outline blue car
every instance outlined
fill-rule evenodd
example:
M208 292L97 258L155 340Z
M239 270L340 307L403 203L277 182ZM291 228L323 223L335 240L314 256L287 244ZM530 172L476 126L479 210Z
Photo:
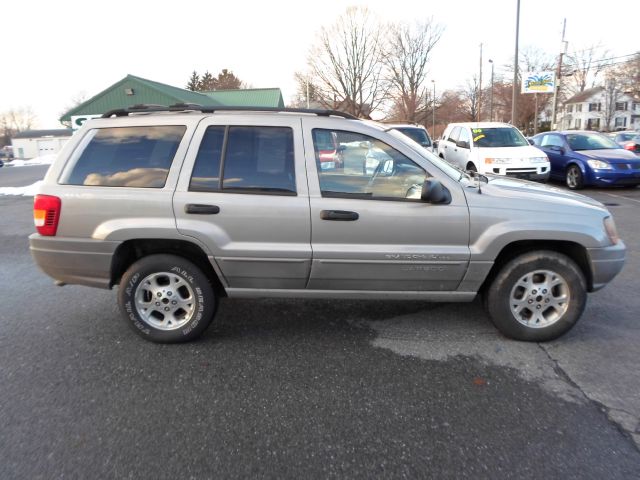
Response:
M550 178L564 181L569 188L574 190L589 186L627 186L634 187L640 184L640 158L630 151L624 149L611 139L600 133L588 131L560 131L542 133L533 137L532 141L534 145L544 151L550 160L551 168Z

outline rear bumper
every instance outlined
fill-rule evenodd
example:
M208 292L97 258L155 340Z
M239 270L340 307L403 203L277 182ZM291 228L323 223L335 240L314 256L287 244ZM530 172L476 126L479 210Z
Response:
M618 244L612 246L599 248L591 248L587 249L592 276L592 286L591 291L595 291L601 289L609 282L622 270L625 260L626 248L623 242L619 240Z
M111 288L110 281L112 258L114 253L120 242L57 237L47 237L34 233L29 237L30 251L38 267L45 273L56 280L65 283L83 285L107 289Z

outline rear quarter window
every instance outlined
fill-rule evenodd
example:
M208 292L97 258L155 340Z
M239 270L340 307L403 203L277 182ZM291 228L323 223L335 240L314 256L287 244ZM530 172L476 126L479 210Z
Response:
M186 130L186 126L170 126L164 125L149 127L122 127L95 129L89 132L89 141L68 173L63 176L60 184L113 187L127 187L160 188L164 187L169 170L180 142Z

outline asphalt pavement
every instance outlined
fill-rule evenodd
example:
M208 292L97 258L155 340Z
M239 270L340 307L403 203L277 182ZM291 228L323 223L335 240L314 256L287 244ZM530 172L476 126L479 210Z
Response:
M433 478L640 478L639 421L640 417L640 329L637 312L639 308L640 190L585 191L610 206L629 251L626 268L607 288L591 295L583 318L573 330L559 340L544 344L514 342L501 337L490 324L480 304L432 304L421 302L386 302L222 299L216 322L200 341L183 345L155 345L138 338L120 318L114 292L77 286L57 287L36 268L29 255L26 237L32 232L31 197L0 196L0 287L4 301L0 313L0 479L8 478L319 478L424 477ZM33 167L22 167L20 183L6 178L7 169L0 170L0 186L28 186L44 174Z

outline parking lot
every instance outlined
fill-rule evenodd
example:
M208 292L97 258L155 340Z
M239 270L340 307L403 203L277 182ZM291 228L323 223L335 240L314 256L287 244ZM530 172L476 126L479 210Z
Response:
M33 231L30 197L0 195L0 285L4 300L0 315L0 478L179 478L296 477L567 478L640 478L640 321L640 278L640 188L583 191L609 206L629 253L624 271L603 290L590 295L586 311L577 326L561 339L544 344L514 342L497 334L478 301L466 305L399 301L221 300L217 320L200 341L183 345L154 345L139 338L121 321L113 292L76 286L58 287L36 268L28 252L27 236ZM42 177L47 166L0 169L0 187L29 185Z

